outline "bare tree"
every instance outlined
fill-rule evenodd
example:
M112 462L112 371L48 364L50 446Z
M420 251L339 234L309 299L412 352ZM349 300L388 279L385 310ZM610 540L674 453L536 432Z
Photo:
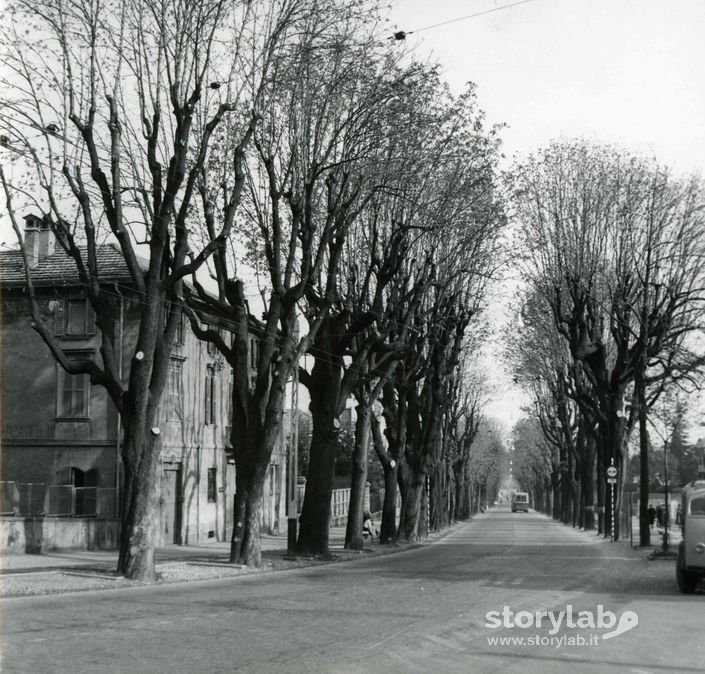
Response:
M228 196L228 214L213 231L213 236L199 249L191 234L195 222L209 214L194 199L216 136L225 119L232 119L234 171L243 171L243 156L259 118L258 103L269 77L270 59L290 20L295 2L227 2L215 0L193 3L145 0L122 0L107 4L85 0L15 1L11 8L14 18L4 30L4 84L2 121L8 145L16 154L12 179L1 173L8 206L24 257L33 325L61 366L70 374L89 374L91 383L105 387L122 420L124 481L119 571L132 579L154 579L155 514L158 506L157 481L160 441L156 414L167 377L170 352L180 322L185 290L184 278L192 274L228 239L240 198L236 188ZM19 232L18 213L38 209L64 252L75 264L76 281L86 292L101 335L100 360L69 360L48 327L32 285L33 254ZM119 289L136 330L134 342L126 346L129 366L123 377L114 327L119 297L100 265L105 242L113 242L121 256L131 283Z
M553 146L516 168L514 172L516 203L528 253L527 278L549 308L555 328L569 347L572 359L581 366L582 377L573 378L581 408L598 426L598 490L604 484L604 471L612 464L621 471L629 432L635 421L636 406L626 409L636 379L652 384L669 379L683 379L703 365L702 356L694 351L690 336L701 329L703 305L703 237L703 188L699 179L676 180L659 166L614 150L578 143ZM605 495L605 535L611 530L612 499L609 492ZM619 490L614 510L619 513ZM619 537L619 526L615 521L614 532ZM645 409L644 395L638 394Z
M338 297L336 290L343 252L350 228L375 190L385 166L383 124L387 104L396 94L394 79L387 76L395 64L387 49L376 41L365 23L371 16L360 3L329 2L314 3L316 9L300 20L295 40L284 50L272 71L275 93L260 105L261 121L253 136L254 150L247 155L242 176L229 164L234 142L226 135L219 155L201 181L201 198L208 225L203 235L211 242L218 231L216 225L227 217L224 194L241 180L246 187L245 211L234 238L235 250L219 247L214 254L212 269L218 290L214 295L194 280L195 294L189 312L195 334L214 343L232 366L234 375L232 436L236 465L235 525L231 545L231 560L261 565L260 526L263 481L280 428L286 384L325 325ZM227 317L237 326L232 344L227 344L216 331L201 328L200 308L205 306ZM252 321L245 284L252 270L262 280L263 320L259 325ZM314 413L312 441L314 448L321 429ZM300 372L304 384L318 372ZM254 363L255 379L250 382L248 362ZM313 484L308 482L306 500L312 499ZM320 461L312 450L309 465Z

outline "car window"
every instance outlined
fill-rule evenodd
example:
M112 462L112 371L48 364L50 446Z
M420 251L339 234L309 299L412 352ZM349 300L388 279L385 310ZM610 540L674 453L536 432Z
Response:
M705 494L692 499L690 503L690 515L705 516Z

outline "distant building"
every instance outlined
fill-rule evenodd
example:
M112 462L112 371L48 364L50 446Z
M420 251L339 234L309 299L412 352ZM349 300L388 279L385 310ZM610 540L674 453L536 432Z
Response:
M0 285L1 297L0 354L2 373L0 491L3 517L65 518L64 527L72 530L67 521L88 520L116 525L121 481L120 445L122 434L118 414L103 387L91 386L87 375L69 375L58 365L46 345L31 326L22 258L19 251L0 252ZM160 492L160 545L172 543L191 544L210 539L228 540L232 531L236 468L229 457L232 375L230 366L213 346L196 339L184 318L171 355L168 380L158 414L162 440ZM35 291L45 323L51 326L67 357L99 357L101 339L92 310L77 279L74 263L54 242L53 235L44 221L28 216L25 239ZM105 290L116 301L115 340L125 381L133 353L137 327L137 306L128 271L118 247L108 244L98 248L98 264ZM264 489L263 530L272 532L283 530L285 514L285 447L280 441L273 454ZM100 545L102 540L64 540L70 533L59 540L46 542L47 547L74 547ZM212 322L228 339L229 327L225 319L213 317ZM94 522L95 538L107 538Z

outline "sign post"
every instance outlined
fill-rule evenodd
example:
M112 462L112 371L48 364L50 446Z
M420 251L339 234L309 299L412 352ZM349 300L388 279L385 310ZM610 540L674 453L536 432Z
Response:
M611 465L606 469L607 482L610 487L611 501L611 542L615 542L615 493L618 476L618 470L614 465L614 458L611 458Z

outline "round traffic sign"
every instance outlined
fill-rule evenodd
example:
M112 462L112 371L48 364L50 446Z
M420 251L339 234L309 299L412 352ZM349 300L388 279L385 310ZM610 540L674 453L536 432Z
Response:
M608 477L616 477L618 473L617 467L611 466L606 469L606 473Z

